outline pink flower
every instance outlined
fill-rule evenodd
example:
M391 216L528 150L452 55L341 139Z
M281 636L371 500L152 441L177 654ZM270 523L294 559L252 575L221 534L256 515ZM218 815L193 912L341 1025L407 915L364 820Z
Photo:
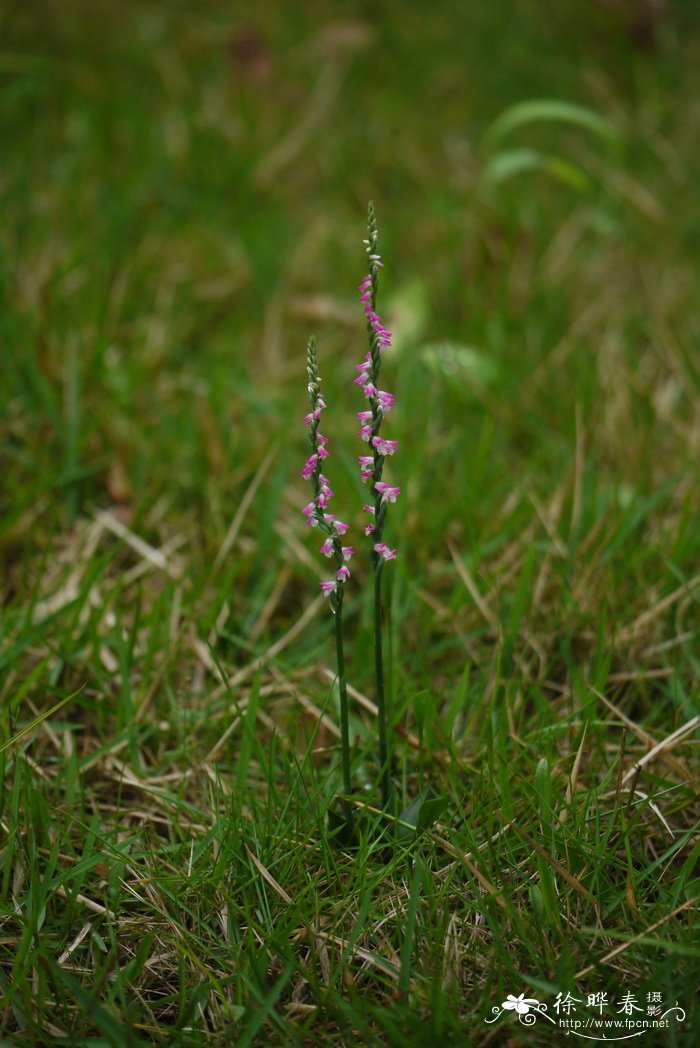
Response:
M306 461L300 474L304 479L308 479L314 471L318 462L318 455L313 453Z
M374 533L375 529L375 525L373 524L369 523L364 526L364 535L368 536Z
M317 452L317 458L320 459L329 457L329 453L323 445L319 445Z
M316 440L318 444L325 445L328 443L328 438L324 436L318 431L316 434Z
M328 596L332 593L337 589L337 582L334 580L330 581L323 581L319 583L320 588L324 595Z
M367 381L364 386L364 390L365 394L368 398L375 397L378 391L377 389L371 382Z
M337 533L342 535L348 531L350 526L334 518L333 522L333 526Z
M397 550L391 550L386 543L381 542L374 545L373 549L379 556L385 560L391 560L396 558Z
M382 502L388 502L395 503L400 493L400 486L395 486L393 487L383 482L378 482L375 486L376 491L382 496Z
M348 561L353 556L354 552L353 547L349 547L341 546L341 552L343 556L344 560Z
M393 394L380 390L377 393L377 398L380 408L384 414L388 413L394 405L395 398Z
M320 486L320 491L325 497L329 499L333 497L334 493L330 487L328 479L324 474L319 473L318 478Z
M380 317L373 308L372 303L372 288L371 276L367 276L359 287L361 293L360 300L363 305L363 309L372 330L376 338L378 346L381 351L391 346L392 334L383 324ZM381 262L377 259L375 265L381 267Z
M398 441L394 440L387 440L376 435L371 442L381 456L393 455L397 449L398 445Z
M393 337L391 332L382 324L379 317L373 313L374 319L370 319L370 325L376 337L380 351L382 351L390 346Z
M304 424L308 426L314 421L317 413L313 412L306 415L303 420Z
M336 579L339 581L345 581L351 577L351 572L347 567L343 565L338 570L336 574Z
M331 557L334 550L334 546L332 538L327 538L324 542L320 548L320 552L327 557Z
M358 460L361 470L360 476L363 483L365 483L373 476L374 461L373 456L358 456Z
M356 370L360 373L354 380L354 384L364 385L368 380L368 373L371 368L371 360L366 360L362 363L356 365Z
M368 423L372 421L373 415L372 411L361 411L356 413L358 419L364 424Z
M372 425L363 425L360 430L359 434L362 440L368 443L372 435Z
M372 515L375 515L375 507L371 505L367 504L363 504L363 510L368 513ZM379 487L379 485L376 486Z

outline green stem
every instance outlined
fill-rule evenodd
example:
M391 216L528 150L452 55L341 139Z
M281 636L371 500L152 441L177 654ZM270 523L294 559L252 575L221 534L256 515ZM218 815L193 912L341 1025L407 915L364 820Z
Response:
M383 806L386 810L389 806L391 793L388 743L386 699L384 689L384 680L381 617L381 581L382 565L379 559L375 565L374 586L374 614L375 636L374 641L376 690L378 713L378 726L380 761L380 778Z
M340 709L341 743L341 757L344 792L349 795L352 791L350 764L349 719L342 627L342 593L336 603L335 617L336 654L337 662Z

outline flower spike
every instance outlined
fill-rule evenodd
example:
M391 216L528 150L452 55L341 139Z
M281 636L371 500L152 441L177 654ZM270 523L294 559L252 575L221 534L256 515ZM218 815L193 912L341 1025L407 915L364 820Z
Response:
M321 394L321 386L316 354L316 341L313 336L308 342L306 360L308 392L312 409L303 420L308 429L311 452L301 471L301 476L311 482L312 499L302 510L307 526L317 526L326 535L319 551L334 562L335 579L319 582L321 593L329 598L330 606L335 618L336 657L338 672L338 688L340 700L341 756L344 793L352 793L350 755L348 702L343 645L342 618L344 587L351 574L347 564L354 552L352 546L343 546L341 537L350 527L327 511L328 503L333 496L328 479L322 471L324 460L329 459L328 439L319 432L319 421L326 404Z
M359 456L360 476L363 483L368 483L371 491L370 501L363 508L373 518L363 526L364 534L370 538L375 577L374 600L375 642L375 660L382 795L384 807L389 808L391 791L388 719L384 689L381 611L381 576L385 563L396 558L398 550L390 548L382 539L388 506L395 503L400 493L400 487L384 482L383 475L386 459L398 451L398 441L381 436L382 421L395 405L395 395L381 387L380 376L383 354L392 344L393 335L383 322L377 308L378 281L382 262L378 247L378 233L374 206L370 203L368 209L366 248L368 260L368 271L359 285L359 296L367 326L369 349L362 363L355 365L358 375L354 380L367 400L369 409L357 413L361 426L359 436L368 444L373 454Z

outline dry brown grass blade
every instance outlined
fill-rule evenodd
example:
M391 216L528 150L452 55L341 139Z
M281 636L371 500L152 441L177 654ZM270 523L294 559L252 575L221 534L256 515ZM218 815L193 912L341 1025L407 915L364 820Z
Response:
M268 187L304 150L317 133L319 128L329 116L335 103L342 84L344 69L335 61L327 61L322 68L306 111L302 117L287 133L260 161L253 174L253 180L257 186Z
M575 791L583 753L584 744L586 739L589 724L585 723L580 742L577 752L567 786L565 796L565 807L559 814L559 821L563 824L569 816L569 807Z
M255 644L260 638L278 606L285 589L291 577L291 569L285 563L280 569L271 591L256 621L249 632L248 639L251 644Z
M108 915L112 920L116 920L115 914L110 911L105 907L87 897L81 893L78 893L74 896L70 896L71 900L79 903L95 914L104 915ZM57 889L57 893L64 898L69 899L68 893L64 886L60 885Z
M87 921L80 930L72 942L63 952L59 957L57 962L59 966L63 966L77 948L83 941L92 929L92 921Z
M629 940L620 944L603 957L595 964L590 965L576 973L574 977L576 980L585 978L599 966L606 964L640 940L656 930L668 921L693 905L700 900L699 897L685 902L640 933L634 936Z
M326 599L323 595L319 595L310 603L295 624L272 645L264 655L259 656L232 676L228 683L231 688L235 687L274 658L298 637L324 604Z
M622 671L609 674L606 680L610 683L622 683L641 680L664 679L668 678L674 675L675 670L670 667L665 669L630 671Z
M85 574L94 555L104 531L104 526L98 521L91 521L78 527L72 535L66 555L70 557L71 568L67 576L57 590L45 599L37 602L32 613L33 622L39 623L63 608L78 597ZM59 557L58 562L45 579L45 585L51 586L54 572L65 570Z
M374 717L378 716L378 709L375 703L353 686L348 683L347 688L348 694L362 707ZM414 734L398 726L395 733L403 738L412 748L418 750L420 747L420 741ZM324 667L322 671L325 677L332 682L335 681L337 674L333 672L330 668Z
M258 871L264 879L283 900L291 906L292 900L288 894L279 884L250 848L246 844L246 850L253 863Z
M475 582L452 543L447 539L447 545L458 574L483 617L489 625L497 631L499 627L498 618L486 602L479 590Z
M564 867L555 859L525 831L520 828L517 824L513 823L512 828L521 839L552 867L553 870L558 874L580 895L588 901L594 904L597 910L598 905L595 899L587 889Z
M307 567L315 576L318 571L318 563L305 547L299 541L294 531L291 527L278 523L275 526L276 533L283 539L286 546L285 555L289 552L293 553L297 561ZM295 501L294 505L295 513L297 510L297 506Z
M557 532L565 499L570 480L566 479L558 487L550 500L548 507L544 507L533 492L528 493L529 499L552 545L554 553L559 557L565 559L568 555L568 548ZM553 551L547 551L543 557L533 589L532 603L534 608L539 608L542 604L550 574L553 557Z
M223 733L204 758L204 762L208 764L209 762L213 761L241 722L240 716L235 716ZM242 710L248 706L248 700L242 700L237 706L238 710Z
M472 860L471 853L465 853L452 845L442 837L432 831L428 831L429 837L455 859L466 867L484 890L502 910L507 910L505 900L498 890L478 868Z
M636 638L642 629L647 626L677 601L692 592L700 583L700 574L694 577L685 584L681 586L641 614L628 626L620 631L618 638L620 643L628 642Z
M164 572L173 578L178 578L178 573L162 551L157 549L126 526L112 513L106 510L100 510L95 513L95 518L105 529L109 531L131 548L141 559L146 561L153 567Z
M274 446L270 449L258 468L241 501L214 560L209 576L209 580L214 578L233 547L246 514L262 481L269 469L277 454L278 447Z
M599 691L591 685L588 685L589 690L609 708L611 712L645 744L652 749L657 744L652 736L632 720L610 700ZM662 749L661 754L666 763L679 775L685 780L691 777L687 768L676 758L671 754L665 753Z
M622 786L633 776L647 764L656 758L662 752L667 751L683 738L697 728L700 724L700 716L695 716L689 721L677 729L656 745L634 764L624 775L622 779Z
M399 972L397 967L377 954L358 946L353 946L350 952L351 956L356 957L377 968L395 980L398 979ZM348 942L341 937L322 931L315 931L315 936L326 941L334 944L344 951L348 948Z
M434 831L426 830L426 835L456 861L465 865L487 894L492 897L501 909L506 909L505 900L498 890L475 865L472 860L474 853L464 853ZM380 809L360 801L350 798L350 803L355 807L373 814L383 816L388 820L392 818ZM507 823L491 841L485 843L479 850L480 852L512 825ZM408 824L399 823L408 827Z
M325 601L324 595L319 595L308 605L303 613L288 631L284 634L262 655L258 656L227 679L220 671L204 642L198 637L193 637L192 646L197 656L206 669L220 682L221 688L215 693L218 695L234 689L249 677L265 666L298 637L319 610Z

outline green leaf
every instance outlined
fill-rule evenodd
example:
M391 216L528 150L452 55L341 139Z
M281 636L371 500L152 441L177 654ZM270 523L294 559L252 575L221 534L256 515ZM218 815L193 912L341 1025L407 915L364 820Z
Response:
M420 809L424 801L423 795L418 794L401 813L398 820L397 835L398 840L403 844L409 843L415 835L415 830L417 826Z
M430 317L430 303L427 283L419 279L414 279L401 285L388 301L386 309L397 332L393 348L400 353L406 347L412 346L423 337L429 325Z
M494 187L519 174L531 171L541 171L555 178L581 193L587 191L591 185L591 180L587 174L580 166L559 156L527 148L517 148L512 150L500 151L489 158L484 167L483 180L486 185Z
M441 816L445 811L449 805L449 797L444 795L424 801L420 809L416 826L417 832L422 832L430 828Z
M329 836L334 845L341 848L350 848L359 844L361 836L361 825L363 820L355 813L347 810L341 805L337 807L330 807L327 812Z
M417 728L420 735L422 735L425 729L426 723L431 714L434 716L436 707L433 698L432 693L428 688L417 693L412 697L411 704Z
M536 884L530 884L528 888L528 893L531 905L539 923L544 923L545 919L545 909L544 902L541 890Z
M428 797L428 790L415 797L399 816L397 830L397 838L401 844L408 845L416 837L427 830L438 820L449 804L449 797L445 796L433 797Z
M452 342L445 341L425 344L421 350L421 360L432 370L449 379L460 381L465 374L483 386L494 386L500 378L500 370L496 362L484 352L474 347Z
M504 111L489 127L484 138L484 145L489 151L510 134L521 127L537 122L558 123L567 123L590 131L607 140L618 141L619 136L615 128L604 118L592 110L578 104L556 99L534 99L515 104Z
M0 744L0 754L20 740L24 735L28 733L59 710L82 691L82 687L73 693L65 697L52 707L47 710L36 717L23 728L9 739Z
M542 758L538 763L535 774L535 788L538 799L540 819L545 830L550 830L552 822L552 793L551 780L547 758Z

